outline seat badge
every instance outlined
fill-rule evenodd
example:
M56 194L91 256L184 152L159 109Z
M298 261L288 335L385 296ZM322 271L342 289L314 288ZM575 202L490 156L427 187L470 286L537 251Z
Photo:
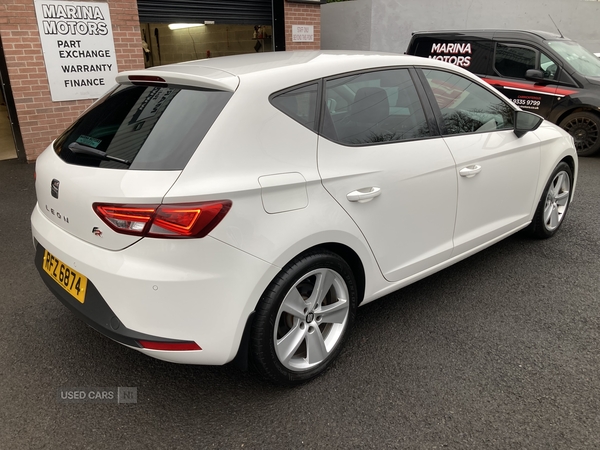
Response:
M53 179L51 182L51 194L54 198L58 199L59 197L59 189L60 181L56 179Z

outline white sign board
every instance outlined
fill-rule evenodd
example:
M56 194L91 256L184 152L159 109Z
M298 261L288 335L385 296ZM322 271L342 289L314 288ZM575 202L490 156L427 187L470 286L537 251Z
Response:
M314 26L310 25L292 25L292 42L314 42Z
M54 101L62 101L99 98L115 84L115 78L118 72L108 3L41 0L35 0L35 9L52 99Z

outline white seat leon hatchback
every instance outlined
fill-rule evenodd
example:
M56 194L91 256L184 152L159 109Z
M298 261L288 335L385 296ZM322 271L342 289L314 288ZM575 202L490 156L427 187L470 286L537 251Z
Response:
M574 192L578 165L572 138L560 128L520 108L469 72L442 62L411 56L362 52L279 52L207 59L119 74L117 85L63 132L38 158L36 168L37 203L31 218L36 253L35 263L42 279L58 299L91 327L118 342L153 357L178 363L220 365L234 361L277 383L292 384L309 380L328 368L340 352L355 320L356 308L463 259L526 227L536 238L552 237L564 221Z

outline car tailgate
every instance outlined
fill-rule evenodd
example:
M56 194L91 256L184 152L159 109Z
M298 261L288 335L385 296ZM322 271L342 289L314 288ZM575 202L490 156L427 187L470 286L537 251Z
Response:
M43 152L38 159L36 170L36 190L39 208L48 219L66 232L94 245L111 250L119 250L131 245L140 239L140 236L116 233L94 212L92 205L96 202L114 204L160 204L165 194L175 182L181 171L142 171L110 169L101 169L69 164L61 160L53 150Z

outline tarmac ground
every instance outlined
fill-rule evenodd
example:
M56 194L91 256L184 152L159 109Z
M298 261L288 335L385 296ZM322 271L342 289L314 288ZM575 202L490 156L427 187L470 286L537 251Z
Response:
M594 449L600 445L600 157L580 158L580 172L575 198L563 227L551 240L532 240L521 232L454 266L359 309L355 328L343 352L330 370L312 382L293 389L274 387L230 366L210 367L177 365L155 360L115 343L87 327L56 300L41 281L33 263L34 252L28 219L35 202L33 167L13 160L0 161L0 432L0 448L246 448L269 449L306 448L457 448ZM59 400L61 388L136 387L137 403L70 403Z

